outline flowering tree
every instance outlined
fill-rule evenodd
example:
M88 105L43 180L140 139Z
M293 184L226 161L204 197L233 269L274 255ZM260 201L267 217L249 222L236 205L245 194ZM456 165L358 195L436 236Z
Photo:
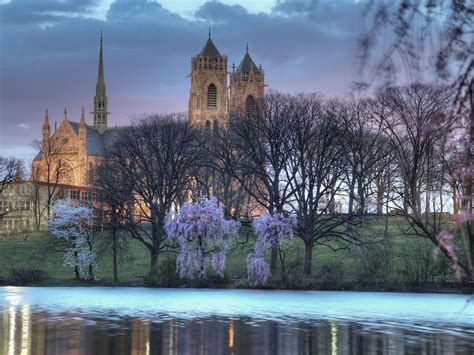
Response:
M204 280L207 276L207 265L210 264L214 272L222 278L224 274L226 254L233 239L237 237L238 232L240 225L239 221L225 220L223 213L223 206L218 203L214 196L209 199L203 198L199 198L197 203L184 204L178 212L170 211L165 218L165 230L169 240L177 241L180 247L180 252L177 259L177 270L181 278L188 278L193 279L197 277Z
M92 267L95 262L95 255L90 246L87 240L87 234L90 232L93 215L93 208L73 204L68 198L67 200L59 200L54 203L53 208L53 216L48 220L49 230L55 237L61 240L66 241L68 246L64 256L64 265L75 268L76 277L88 280L93 278L92 271Z
M264 285L267 281L270 275L270 268L264 257L265 252L270 249L278 249L286 238L288 241L292 242L294 238L292 225L296 223L294 214L286 218L283 214L277 214L273 215L269 214L264 214L252 222L253 230L257 237L254 253L249 254L247 261L247 269L248 279L255 285Z

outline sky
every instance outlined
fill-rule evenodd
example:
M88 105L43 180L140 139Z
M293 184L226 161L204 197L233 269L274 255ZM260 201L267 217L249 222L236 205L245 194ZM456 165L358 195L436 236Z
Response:
M245 53L246 42L253 60L264 69L267 88L291 93L316 92L329 96L346 96L358 75L357 41L365 25L363 0L226 0L216 1L194 0L44 0L0 0L0 155L10 155L25 159L28 166L35 153L30 144L33 139L40 138L45 108L49 111L50 122L61 122L65 106L70 120L79 121L82 105L87 113L92 111L97 72L100 31L103 31L105 72L110 115L109 126L126 125L133 117L156 112L186 112L190 84L189 76L192 56L200 52L206 41L210 26L213 41L221 53L229 57L229 70L232 63L239 64ZM93 116L89 114L86 119L91 125Z

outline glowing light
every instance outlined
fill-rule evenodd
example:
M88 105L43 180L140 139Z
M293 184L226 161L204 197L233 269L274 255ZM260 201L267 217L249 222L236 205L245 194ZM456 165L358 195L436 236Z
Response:
M14 355L15 353L15 348L16 318L16 309L14 306L10 306L8 310L9 316L9 333L8 354L10 355Z
M28 305L24 305L22 309L22 322L21 343L21 355L26 355L30 354L30 327L31 313L30 306Z
M234 324L233 320L230 320L229 325L229 329L228 333L229 337L229 349L233 348L234 346Z
M337 355L337 326L335 322L333 320L330 324L331 336L331 354L333 355Z

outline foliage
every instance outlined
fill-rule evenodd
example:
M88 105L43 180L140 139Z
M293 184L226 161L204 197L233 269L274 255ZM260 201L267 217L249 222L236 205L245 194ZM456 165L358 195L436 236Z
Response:
M232 220L226 220L223 215L223 206L219 205L215 196L208 199L204 198L199 198L197 203L185 203L178 212L170 211L165 218L165 229L169 240L178 242L180 248L180 252L177 259L177 270L181 278L187 278L192 279L196 278L203 279L207 279L207 265L210 264L214 272L222 278L224 273L226 254L233 239L237 237L240 223Z
M270 275L270 268L269 266L263 257L266 251L272 248L279 248L285 238L292 242L294 238L292 225L296 222L295 216L286 217L282 214L265 214L254 220L252 226L257 238L254 252L248 255L247 260L247 268L248 278L253 285L265 285Z
M11 271L9 281L8 279L9 284L19 286L26 285L42 281L48 278L48 274L42 270L38 269L34 267L22 267L18 268L13 268Z
M90 266L95 263L95 254L87 245L86 234L91 225L93 217L93 212L92 208L73 204L68 198L67 200L59 200L54 203L53 208L53 216L48 222L50 233L58 239L66 241L68 246L63 259L65 266L75 267L82 279L88 280L92 278L90 270Z

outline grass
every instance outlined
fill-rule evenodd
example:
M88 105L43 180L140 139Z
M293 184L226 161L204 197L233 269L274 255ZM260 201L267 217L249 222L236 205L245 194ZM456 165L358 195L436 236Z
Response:
M399 230L400 221L391 216L387 235L384 230L384 221L376 220L368 223L358 232L366 242L375 242L366 248L352 247L336 251L323 246L315 246L313 256L313 274L308 277L302 275L302 263L304 255L304 244L298 239L290 246L285 246L287 272L285 279L279 270L272 278L269 286L277 288L342 288L352 285L379 287L389 285L396 288L419 284L434 283L438 284L448 283L453 281L448 263L443 257L435 261L431 255L433 247L429 241L416 237L403 235ZM62 252L53 250L50 236L45 232L12 236L8 238L0 239L0 278L8 279L13 268L27 268L34 267L49 274L49 279L38 284L43 285L79 285L84 283L73 280L73 269L63 265ZM147 250L139 241L131 240L126 254L120 259L119 278L122 283L128 285L141 285L149 269L149 255ZM253 249L253 240L251 235L247 242L242 234L237 244L233 246L227 257L226 274L227 285L246 285L246 257ZM107 251L99 254L95 275L100 281L95 284L110 284L112 277L112 262L111 253ZM164 274L166 269L174 268L174 253L167 253L160 256L160 269L163 274L157 276L177 279L176 275ZM174 274L174 270L167 272Z

